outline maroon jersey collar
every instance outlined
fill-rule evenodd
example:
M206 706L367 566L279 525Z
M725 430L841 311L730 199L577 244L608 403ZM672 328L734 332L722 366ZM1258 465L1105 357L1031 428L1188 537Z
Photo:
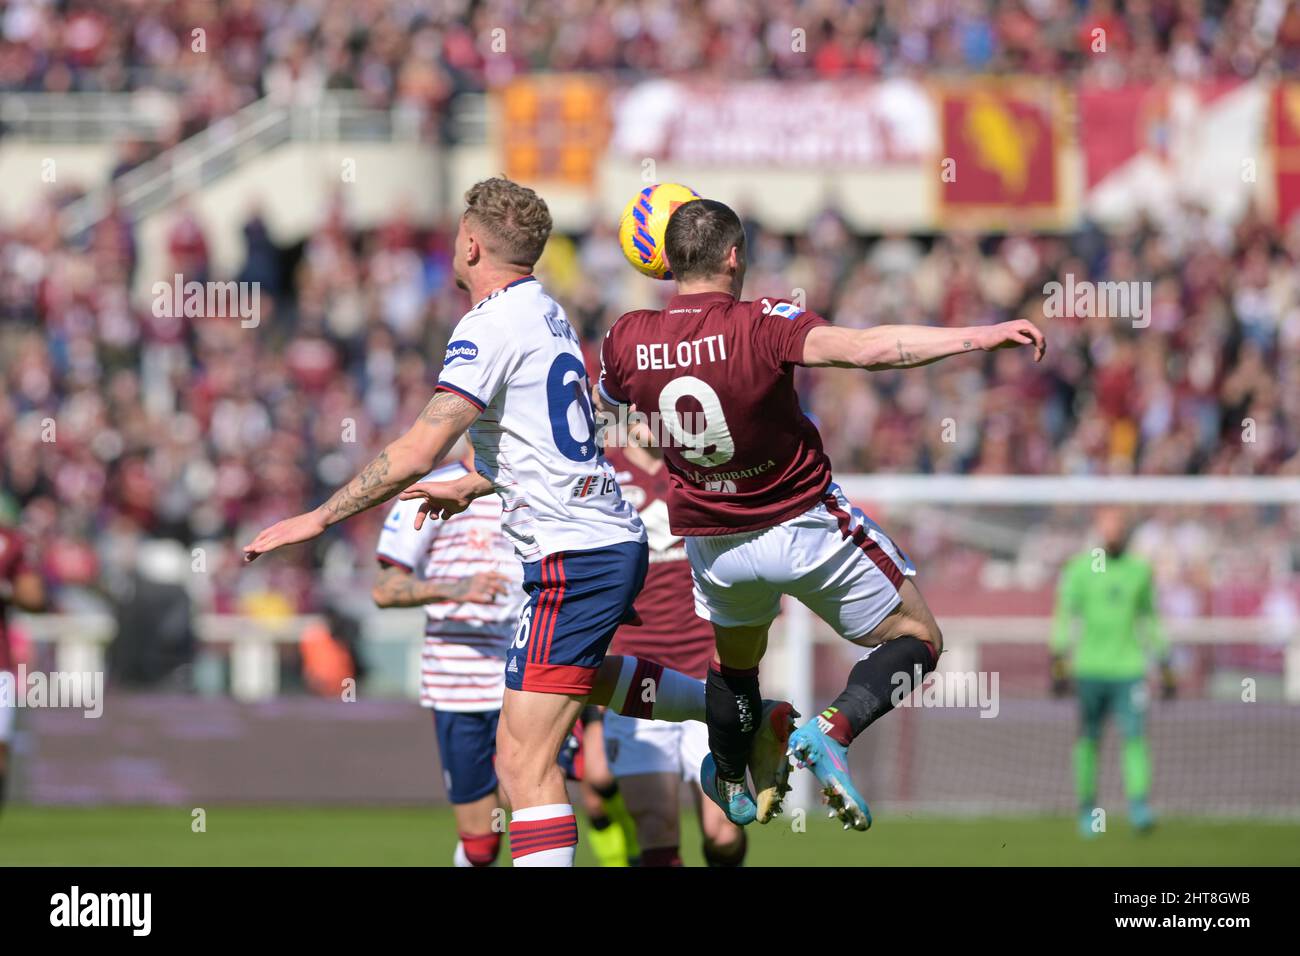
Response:
M712 303L735 302L735 297L728 293L716 291L686 294L676 294L670 298L665 308L666 313L677 309L690 310L701 309Z

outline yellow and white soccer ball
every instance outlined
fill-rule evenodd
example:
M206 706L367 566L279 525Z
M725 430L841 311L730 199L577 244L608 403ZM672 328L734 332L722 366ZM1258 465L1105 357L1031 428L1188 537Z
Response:
M702 198L689 187L676 183L662 183L645 187L625 207L619 226L619 241L623 254L632 266L644 275L658 279L672 279L663 256L664 234L670 216L680 205Z

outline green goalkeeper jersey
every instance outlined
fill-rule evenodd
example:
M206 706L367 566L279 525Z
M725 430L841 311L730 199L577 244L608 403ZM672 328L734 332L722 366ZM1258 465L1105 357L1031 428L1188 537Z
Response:
M1073 657L1073 672L1076 678L1118 680L1138 679L1146 673L1148 654L1162 658L1166 654L1155 606L1152 566L1146 560L1126 554L1101 557L1088 552L1071 559L1063 568L1059 585L1051 645L1054 653L1064 654L1071 645L1076 619L1081 625Z

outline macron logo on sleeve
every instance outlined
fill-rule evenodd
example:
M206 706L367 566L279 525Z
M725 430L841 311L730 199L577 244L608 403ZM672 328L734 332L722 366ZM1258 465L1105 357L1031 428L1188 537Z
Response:
M449 343L446 349L444 360L444 366L449 365L454 361L459 359L470 363L478 357L479 349L475 344L467 340L458 340Z

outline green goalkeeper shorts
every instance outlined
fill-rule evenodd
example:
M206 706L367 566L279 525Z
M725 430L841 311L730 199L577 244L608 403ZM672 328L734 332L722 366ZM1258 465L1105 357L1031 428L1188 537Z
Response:
M1077 683L1082 735L1093 740L1100 738L1106 720L1113 714L1118 721L1121 732L1126 739L1141 737L1145 732L1145 721L1149 700L1149 693L1144 678L1125 680L1113 680L1078 678Z

